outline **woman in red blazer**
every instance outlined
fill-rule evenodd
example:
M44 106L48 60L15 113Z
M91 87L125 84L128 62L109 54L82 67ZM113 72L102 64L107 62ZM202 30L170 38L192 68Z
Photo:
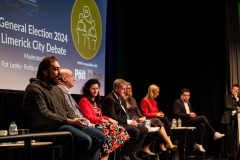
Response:
M148 91L145 97L141 100L140 105L141 111L143 115L144 116L150 119L153 118L158 118L163 122L165 130L167 134L168 140L171 141L171 138L170 138L172 135L171 126L170 126L168 118L164 116L164 113L158 109L157 101L155 99L159 94L160 89L159 88L157 85L153 84L149 86ZM166 144L166 149L163 143L160 143L160 146L161 150L165 150L167 149L171 150L176 148L176 146L171 144L172 145Z
M82 96L78 104L83 113L84 117L88 119L91 123L94 123L96 128L102 128L107 139L101 151L102 155L101 159L104 160L108 159L109 153L110 153L115 150L119 147L124 145L124 144L130 137L125 128L119 125L117 121L113 119L106 116L103 116L102 113L100 103L100 97L99 92L100 84L98 80L99 79L89 79L85 84L82 89L81 92L82 92Z

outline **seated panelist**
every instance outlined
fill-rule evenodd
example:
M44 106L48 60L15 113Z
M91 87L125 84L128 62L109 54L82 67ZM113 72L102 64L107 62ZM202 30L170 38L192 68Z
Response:
M206 129L207 129L209 133L210 133L214 140L216 140L223 137L225 135L215 131L215 130L211 125L207 119L204 115L195 115L197 114L193 111L191 103L189 102L190 96L190 90L186 88L181 89L181 93L180 98L174 101L173 106L173 112L176 119L180 118L182 121L182 126L191 126L196 127L196 128L198 131L198 138L194 146L194 148L200 151L201 152L205 152L205 150L202 145L203 143L203 138L206 131Z

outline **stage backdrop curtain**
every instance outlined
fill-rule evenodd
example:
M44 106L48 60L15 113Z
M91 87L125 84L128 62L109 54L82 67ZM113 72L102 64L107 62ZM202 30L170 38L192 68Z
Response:
M122 6L122 1L120 0L109 0L108 2L107 27L107 33L106 38L107 42L106 45L106 58L105 87L105 95L109 93L113 88L112 87L113 81L117 78L125 78L125 49L123 41L124 37L124 33L123 31L124 29L123 24L124 26L123 19L123 12L121 12Z
M232 85L237 83L240 84L240 41L239 22L239 12L238 10L239 2L228 0L227 3L226 21L227 27L227 37L226 66L226 94L228 94L231 89L231 87Z

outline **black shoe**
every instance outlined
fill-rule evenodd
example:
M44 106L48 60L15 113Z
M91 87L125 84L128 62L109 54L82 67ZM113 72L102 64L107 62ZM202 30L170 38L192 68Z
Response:
M230 154L229 153L228 158L230 160L236 160L236 157L234 155Z
M131 152L130 156L131 160L142 160L142 159L138 157L136 152Z
M131 160L129 156L125 156L127 155L121 153L121 154L118 155L118 159L121 160Z

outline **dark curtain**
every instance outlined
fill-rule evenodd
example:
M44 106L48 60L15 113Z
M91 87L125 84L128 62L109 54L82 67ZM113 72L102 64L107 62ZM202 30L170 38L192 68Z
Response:
M239 65L240 59L240 42L239 23L239 12L238 10L239 2L234 1L232 0L228 0L227 6L227 13L226 11L227 17L226 23L227 25L227 46L226 65L226 94L228 94L230 90L232 85L236 83L240 84L240 63Z
M122 12L124 12L124 25L126 65L126 80L132 83L133 90L133 94L139 105L142 98L146 95L149 85L154 84L160 86L160 94L157 100L159 109L163 111L170 121L173 117L172 110L173 101L180 97L180 92L182 88L188 88L191 92L191 96L190 101L197 115L205 115L216 131L222 132L221 119L223 111L223 95L225 94L226 64L226 1L194 1L184 0L182 1L161 1L160 5L157 1L151 1L148 3L138 3L135 1L131 3L125 1ZM220 140L216 141L206 132L203 145L207 152L207 154L218 155L220 148Z
M226 81L225 85L226 91L225 93L226 95L230 93L231 88L233 84L240 84L240 73L239 75L240 67L240 45L239 24L239 2L237 1L231 0L227 0L226 3L226 10L227 8L226 17L226 28L227 28L226 32L227 36L226 51ZM237 121L237 117L234 116L232 122L228 125L223 125L223 133L227 134L226 135L222 140L221 142L221 146L220 151L222 156L231 156L227 154L232 154L232 156L237 156L237 152L239 152L239 141L237 137L239 133L238 133L237 129L238 127Z
M18 129L22 129L29 128L28 125L28 121L23 110L23 92L7 91L0 91L0 129L3 130L8 130L9 124L10 126L11 121L15 121L17 125Z
M122 8L122 1L120 0L108 0L107 23L106 54L106 59L105 80L106 78L105 85L105 95L107 94L113 89L112 86L113 81L117 78L125 78L125 59L124 44L123 40L124 36L122 30L124 29L123 26L123 14L121 10Z

